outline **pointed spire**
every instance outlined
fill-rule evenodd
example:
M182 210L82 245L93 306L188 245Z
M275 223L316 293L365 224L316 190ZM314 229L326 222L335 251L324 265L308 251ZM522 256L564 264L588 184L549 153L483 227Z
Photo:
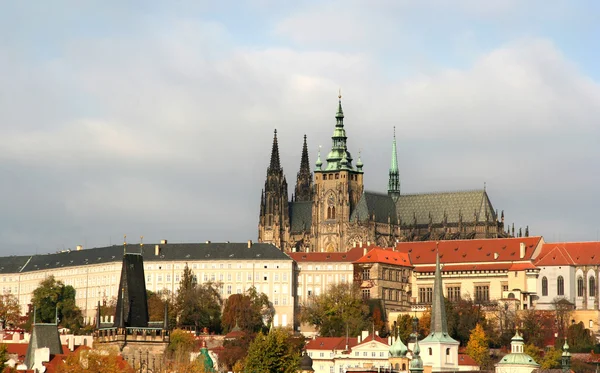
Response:
M317 160L315 166L316 164L316 170L320 171L322 169L322 165L323 163L321 159L321 146L319 145L318 155Z
M345 118L344 117L341 101L342 96L341 93L341 89L339 90L338 99L339 99L338 104L338 109L336 114L336 118L341 119ZM343 126L343 122L342 120L342 124Z
M277 131L275 128L274 133L274 135L271 155L269 169L268 167L268 172L277 172L281 170L280 160L279 153L277 138Z
M445 304L442 280L440 260L438 245L436 241L436 266L433 291L433 298L431 312L431 317L430 332L433 334L440 334L443 336L448 336L448 331Z
M397 158L396 132L394 127L392 150L391 164L389 172L388 191L388 195L392 197L395 201L399 198L400 194L400 185L399 172Z
M296 199L292 198L293 201L312 201L312 190L313 182L312 173L310 169L308 151L307 142L307 138L304 134L304 139L301 160L300 169L297 175L297 179L295 191L295 198Z
M330 152L327 157L327 165L326 170L330 171L340 170L343 166L341 162L345 155L346 158L346 169L353 170L351 154L347 150L347 137L345 132L343 120L344 116L341 103L341 91L339 97L338 110L336 114L336 123L332 139L332 147Z
M418 338L418 320L415 315L413 319L413 331L412 335L413 335L415 339L415 343L413 347L412 354L412 358L409 364L409 372L416 373L423 372L423 364L422 360L420 356L420 350Z

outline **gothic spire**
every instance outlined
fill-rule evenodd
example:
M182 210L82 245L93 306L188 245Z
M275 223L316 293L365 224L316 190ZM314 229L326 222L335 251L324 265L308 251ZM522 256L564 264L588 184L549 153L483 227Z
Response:
M310 170L308 153L307 144L307 138L304 134L304 140L301 159L300 169L297 175L297 179L295 193L295 201L312 201L312 186L313 182L311 170Z
M430 333L435 334L440 334L444 337L448 335L448 331L444 296L439 253L437 250L437 242L436 244L436 265L434 282L432 306L431 311L431 316Z
M274 132L274 136L271 155L269 168L268 169L268 173L275 172L280 172L281 170L280 160L279 153L277 138L277 131L275 128Z
M332 139L332 147L330 152L327 157L327 165L326 170L338 170L342 169L342 159L347 159L344 163L344 169L353 170L351 154L347 150L347 143L346 145L347 138L344 127L343 120L344 116L341 101L341 94L340 92L337 112L335 116L336 118L336 123Z
M392 153L391 164L389 172L388 191L388 195L397 200L400 195L400 185L399 172L397 158L397 149L395 128L394 126L394 131L392 149Z

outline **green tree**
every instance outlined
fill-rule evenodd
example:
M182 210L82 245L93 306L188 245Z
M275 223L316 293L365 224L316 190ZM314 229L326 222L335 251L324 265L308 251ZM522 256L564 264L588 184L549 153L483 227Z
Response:
M58 281L51 275L42 281L38 287L33 292L32 304L34 305L36 312L36 322L53 322L58 314L58 321L60 325L71 330L76 334L79 333L83 323L82 315L80 310L76 305L75 299L76 293L75 289L69 285L65 285L62 281Z
M347 330L350 335L357 335L363 330L367 330L372 322L369 319L369 307L363 300L360 294L360 290L356 284L341 283L333 285L324 293L318 296L311 296L301 309L300 320L303 322L314 325L322 336L345 336Z
M481 311L481 305L474 303L470 297L466 297L454 302L445 301L448 326L448 330L449 334L459 341L463 346L470 340L471 331L479 324L485 329L487 328L487 324L484 312Z
M0 322L4 328L11 326L17 326L19 322L20 316L20 308L18 300L16 296L10 293L5 293L0 296Z
M533 358L533 360L537 362L538 363L540 363L542 356L542 350L536 346L532 344L525 344L524 347L524 353L528 355Z
M169 344L167 348L168 357L172 360L176 362L189 362L189 354L193 351L197 344L193 334L187 331L179 329L175 329L170 333L170 337Z
M288 329L276 328L267 334L259 333L249 347L248 354L245 360L244 371L249 373L260 372L270 372L293 373L297 372L299 366L300 352L297 347L292 341L293 335Z
M197 333L206 327L211 332L219 333L221 330L221 311L223 302L220 293L221 284L217 283L209 282L198 285L197 280L189 266L186 264L180 282L176 299L177 317L179 326L186 326L193 325Z
M266 331L272 319L275 310L265 294L258 294L253 286L248 290L246 294L233 294L227 300L223 312L222 325L226 333L230 331L237 325L240 328L248 333L255 333L259 331Z
M540 369L543 370L555 369L561 367L561 361L562 351L553 347L552 347L546 351L542 357L538 360L536 360L540 365Z
M484 330L481 324L477 324L475 328L472 330L466 349L466 353L472 358L473 358L480 368L482 370L486 369L490 362L489 351L489 342Z
M8 350L6 345L4 344L0 344L0 367L4 367L5 363L9 360L8 354Z
M409 339L410 335L413 331L412 328L412 317L408 314L403 314L398 316L396 324L396 330L392 334L397 337L399 335L402 341L406 344Z
M580 322L572 325L567 329L567 338L571 353L572 352L588 352L593 349L596 343L595 338L590 330L585 328L584 322Z

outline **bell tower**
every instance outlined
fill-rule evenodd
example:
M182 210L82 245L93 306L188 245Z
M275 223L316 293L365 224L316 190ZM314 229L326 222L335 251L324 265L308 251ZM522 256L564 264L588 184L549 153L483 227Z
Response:
M288 240L289 229L288 185L281 166L277 138L277 130L275 130L269 167L267 169L267 175L264 188L261 193L260 213L258 235L258 242L272 243L283 251Z
M352 164L353 159L351 154L347 149L347 138L344 126L344 118L340 93L337 112L335 116L336 122L332 139L332 147L327 157L327 164L324 170L319 151L315 172L315 192L313 198L313 212L311 233L314 238L313 250L320 252L331 252L348 251L346 245L348 224L352 213L358 202L363 192L363 165L359 157L355 168Z

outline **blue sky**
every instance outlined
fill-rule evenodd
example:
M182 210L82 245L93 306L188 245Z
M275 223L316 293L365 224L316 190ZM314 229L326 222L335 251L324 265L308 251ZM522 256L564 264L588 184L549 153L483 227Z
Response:
M0 254L53 251L82 244L88 247L122 242L122 236L143 237L148 242L166 238L174 242L256 239L257 215L274 128L278 129L284 170L291 186L296 179L303 134L307 133L312 163L319 145L329 148L338 88L342 88L350 150L355 154L362 149L367 189L385 191L393 126L397 127L402 191L407 193L481 188L485 181L494 207L505 211L508 220L548 240L597 240L600 227L597 198L600 126L600 55L597 46L599 3L591 1L443 0L407 1L292 1L251 0L234 2L192 1L164 2L0 2L0 132L4 146L0 148L0 166L5 182L0 184Z

